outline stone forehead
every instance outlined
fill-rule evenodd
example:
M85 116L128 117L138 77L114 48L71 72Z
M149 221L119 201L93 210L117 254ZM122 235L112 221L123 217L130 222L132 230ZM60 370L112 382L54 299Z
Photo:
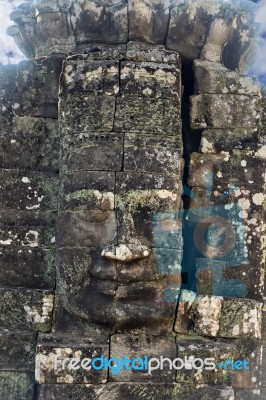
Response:
M30 58L48 56L55 54L65 54L82 52L96 44L119 45L126 44L131 41L136 41L153 45L165 45L166 49L178 52L183 60L191 60L199 58L222 63L229 69L237 69L244 73L256 52L257 42L256 29L254 21L256 5L249 0L237 1L233 3L220 0L113 0L36 0L32 2L28 0L21 4L9 17L16 23L8 28L8 32L14 39L26 56Z

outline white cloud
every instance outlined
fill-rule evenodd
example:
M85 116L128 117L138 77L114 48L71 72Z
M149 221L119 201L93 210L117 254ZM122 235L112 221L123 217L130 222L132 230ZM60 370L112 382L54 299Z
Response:
M259 32L261 36L260 44L260 48L257 56L255 61L251 67L250 66L249 74L255 76L257 76L264 85L266 85L266 0L261 0L259 4L258 11L257 10L256 20L259 24Z
M15 43L13 38L7 35L6 31L8 27L14 23L9 19L9 14L20 4L24 1L18 0L0 0L0 64L17 63L22 59L25 59L25 57L19 49Z

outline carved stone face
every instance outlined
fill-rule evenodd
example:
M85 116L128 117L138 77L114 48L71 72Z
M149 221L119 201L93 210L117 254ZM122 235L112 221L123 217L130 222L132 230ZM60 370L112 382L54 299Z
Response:
M181 224L175 217L179 208L183 164L182 159L180 104L181 91L179 58L176 53L167 51L161 46L148 47L132 43L126 48L94 48L85 55L69 57L64 63L61 79L60 115L62 157L62 187L58 223L58 288L62 295L63 304L70 313L99 325L108 326L108 329L121 331L134 329L164 331L173 324L177 297L180 285L182 244L181 233Z

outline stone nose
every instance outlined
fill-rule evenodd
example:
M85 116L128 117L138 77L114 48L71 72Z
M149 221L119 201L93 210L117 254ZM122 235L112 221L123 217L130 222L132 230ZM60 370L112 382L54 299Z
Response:
M141 259L145 258L149 256L150 252L147 246L136 244L120 244L116 246L109 246L104 248L101 253L102 256L108 259L115 260L126 263L136 259Z

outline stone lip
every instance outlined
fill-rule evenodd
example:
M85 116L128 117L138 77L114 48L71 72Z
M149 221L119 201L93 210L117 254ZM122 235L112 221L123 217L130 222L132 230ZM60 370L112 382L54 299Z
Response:
M147 246L140 245L136 244L121 244L117 246L111 246L105 247L102 251L101 255L106 258L111 260L115 260L123 262L129 262L137 259L141 259L145 258L149 256L150 252Z
M16 24L8 28L8 34L14 38L18 46L28 58L49 56L53 54L66 54L79 52L78 48L95 43L113 45L126 44L130 41L136 41L153 45L161 45L166 44L166 50L177 51L184 60L200 59L210 61L220 62L230 69L245 72L255 57L258 45L258 36L256 31L255 18L256 4L246 0L234 3L225 3L221 0L206 1L200 0L188 0L183 4L177 0L127 1L110 0L106 1L86 0L82 2L75 0L59 0L55 1L45 0L37 0L32 3L27 1L18 6L16 10L11 13L10 18Z

